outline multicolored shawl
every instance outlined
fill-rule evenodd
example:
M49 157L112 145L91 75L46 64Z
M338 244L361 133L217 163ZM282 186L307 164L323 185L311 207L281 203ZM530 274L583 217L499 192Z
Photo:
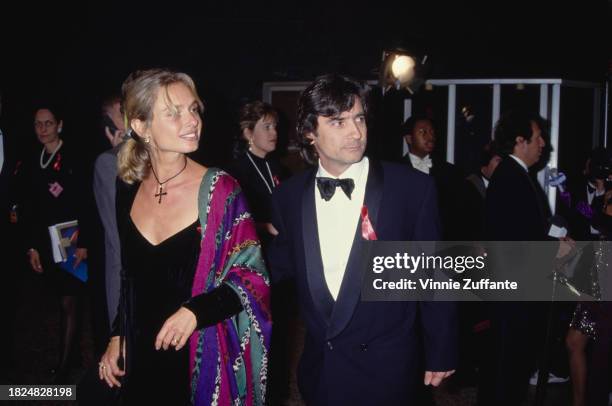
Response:
M267 372L271 333L270 296L270 284L254 222L250 214L243 194L237 182L226 173L216 168L209 168L200 186L199 199L200 222L202 229L201 251L196 270L191 296L209 292L223 284L229 285L240 297L243 309L240 313L215 325L195 331L190 338L190 360L192 403L196 405L264 405Z

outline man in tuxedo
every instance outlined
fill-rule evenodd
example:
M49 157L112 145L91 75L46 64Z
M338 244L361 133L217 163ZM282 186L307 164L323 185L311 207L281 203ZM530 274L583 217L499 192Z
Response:
M417 380L436 386L454 371L456 354L456 325L454 305L450 303L400 302L363 302L360 297L364 270L360 263L365 240L436 240L439 236L434 182L428 177L403 165L373 162L363 156L367 139L366 113L367 109L366 91L361 84L342 76L330 74L318 77L301 95L298 106L297 129L305 144L318 158L318 166L293 177L279 186L273 196L273 223L278 232L270 248L271 273L274 279L295 278L299 302L306 329L305 345L298 372L299 388L308 405L401 405L412 404ZM417 366L424 355L425 377L417 377Z
M530 241L550 241L555 239L549 236L551 228L550 219L551 213L545 193L529 172L529 168L539 162L545 143L542 133L545 123L539 116L521 112L509 112L501 117L496 126L494 136L498 152L502 159L492 176L485 198L485 236L490 241L522 241L526 244L519 259L513 258L514 264L523 259L523 265L515 265L532 273L550 272L555 254L561 257L569 252L572 244L564 243L552 248L533 245ZM518 405L525 399L530 375L537 350L541 344L539 330L545 325L546 319L541 307L528 302L500 302L491 304L491 329L488 355L481 369L478 398L479 405Z
M492 142L481 149L479 160L479 172L471 174L466 178L467 184L465 200L466 214L470 227L466 229L466 240L475 241L480 241L484 239L484 212L486 192L493 174L502 158L497 154L493 147Z
M464 234L465 226L463 211L464 204L462 198L465 194L466 183L460 170L434 153L436 146L436 135L433 121L425 115L413 115L403 124L402 131L405 140L409 147L409 152L402 158L402 162L416 169L433 177L438 193L438 203L442 228L442 239L450 241L467 240Z

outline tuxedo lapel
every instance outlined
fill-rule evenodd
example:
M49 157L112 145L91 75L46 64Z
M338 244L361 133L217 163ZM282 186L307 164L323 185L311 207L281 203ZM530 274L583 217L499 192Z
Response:
M327 324L331 317L333 306L333 299L325 281L320 244L318 236L318 225L315 201L315 181L316 169L311 176L307 176L302 198L302 233L304 253L306 265L306 277L311 296L315 306Z
M363 257L363 238L361 234L361 218L356 228L352 245L347 265L338 296L334 307L330 326L327 332L326 339L330 339L340 334L349 322L360 299L364 268L362 263ZM380 207L383 191L383 176L381 164L371 161L366 186L364 203L368 210L368 215L375 231L377 231L378 220Z

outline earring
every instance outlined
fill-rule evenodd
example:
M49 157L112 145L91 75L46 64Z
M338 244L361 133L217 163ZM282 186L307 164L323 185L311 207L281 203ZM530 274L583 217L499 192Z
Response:
M150 137L146 137L145 139L144 137L144 141L147 145L148 144L150 143Z
M62 132L62 128L61 127L57 129L59 130L56 132L61 133Z
M253 140L251 137L248 142L249 146L252 146L253 144Z

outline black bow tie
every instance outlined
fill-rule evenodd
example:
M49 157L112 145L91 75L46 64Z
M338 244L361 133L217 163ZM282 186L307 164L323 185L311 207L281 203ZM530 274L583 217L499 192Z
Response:
M329 201L333 196L337 187L340 186L348 198L351 199L351 194L354 188L354 183L353 179L349 178L341 179L322 177L317 177L316 179L318 188L320 192L321 196L325 201Z

